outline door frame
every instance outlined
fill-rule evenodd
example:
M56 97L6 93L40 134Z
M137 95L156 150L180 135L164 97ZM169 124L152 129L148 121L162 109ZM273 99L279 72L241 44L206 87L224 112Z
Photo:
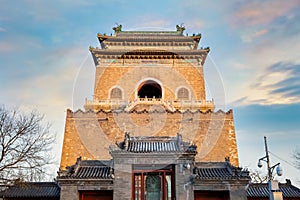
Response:
M167 198L167 190L166 177L167 175L171 175L171 193L172 199L174 199L176 194L175 187L175 171L173 166L168 167L164 169L152 169L149 167L150 169L145 169L145 167L143 165L142 169L136 169L132 171L132 199L135 199L135 177L138 175L142 176L141 177L141 196L140 200L145 200L145 186L146 188L145 181L145 176L148 174L159 174L163 176L162 180L163 190L163 200L166 200Z

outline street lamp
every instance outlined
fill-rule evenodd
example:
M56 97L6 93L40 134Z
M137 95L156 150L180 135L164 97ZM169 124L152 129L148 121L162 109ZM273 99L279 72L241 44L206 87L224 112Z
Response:
M269 197L270 200L278 199L282 199L282 195L280 191L278 195L278 191L277 193L276 190L279 190L278 182L273 180L273 175L272 175L275 168L276 166L276 172L278 176L282 176L283 172L282 168L280 165L280 163L278 163L270 167L270 162L269 153L268 149L266 136L264 136L265 148L266 155L258 160L258 167L260 168L263 166L262 161L265 161L267 164L268 172L267 179L268 181ZM276 192L273 192L274 191Z

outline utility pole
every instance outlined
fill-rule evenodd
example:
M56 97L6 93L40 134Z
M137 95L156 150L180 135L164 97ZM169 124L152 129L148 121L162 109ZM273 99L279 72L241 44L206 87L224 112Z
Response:
M267 166L268 172L268 181L271 180L272 180L272 171L270 169L270 161L268 149L266 136L264 136L265 150L266 154L265 158L266 157Z
M276 171L278 176L281 176L282 174L282 169L280 165L280 163L275 164L275 165L270 167L270 160L268 148L267 144L267 140L266 136L264 136L265 152L266 153L265 156L259 159L258 166L260 169L262 166L262 162L260 161L265 161L267 164L268 175L267 176L268 183L269 197L270 200L281 200L283 199L282 194L279 189L278 181L273 180L273 171L276 166L277 166Z

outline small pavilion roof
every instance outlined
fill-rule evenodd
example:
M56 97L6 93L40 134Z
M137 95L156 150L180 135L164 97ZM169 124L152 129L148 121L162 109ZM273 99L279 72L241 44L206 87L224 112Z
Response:
M111 180L113 177L112 161L110 160L81 160L81 156L79 159L78 157L76 164L68 167L67 168L66 170L60 170L58 173L58 179L98 179Z
M132 153L184 153L182 152L191 153L196 153L196 147L195 145L191 145L187 142L182 141L182 136L178 133L176 137L164 136L130 136L129 133L125 133L125 138L123 142L117 143L117 145L121 150L126 151Z
M196 163L196 165L194 169L195 179L198 180L221 180L240 179L249 179L250 181L249 171L243 169L238 167L233 166L227 161L225 162L202 162Z

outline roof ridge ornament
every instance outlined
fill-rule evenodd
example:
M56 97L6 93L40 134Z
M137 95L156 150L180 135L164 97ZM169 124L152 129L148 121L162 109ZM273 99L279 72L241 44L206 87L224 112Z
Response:
M182 139L182 135L179 133L177 133L176 139L179 150L182 151L183 150Z
M131 140L130 133L129 131L125 131L124 139L123 141L119 143L120 142L116 141L116 144L120 149L125 150L126 150L127 147L128 149L128 145L130 138Z
M181 25L176 25L177 32L180 32L182 35L185 29L186 29L184 25L184 23L179 24Z
M116 33L120 33L122 30L122 25L117 23L116 22L116 26L112 28L115 32Z

